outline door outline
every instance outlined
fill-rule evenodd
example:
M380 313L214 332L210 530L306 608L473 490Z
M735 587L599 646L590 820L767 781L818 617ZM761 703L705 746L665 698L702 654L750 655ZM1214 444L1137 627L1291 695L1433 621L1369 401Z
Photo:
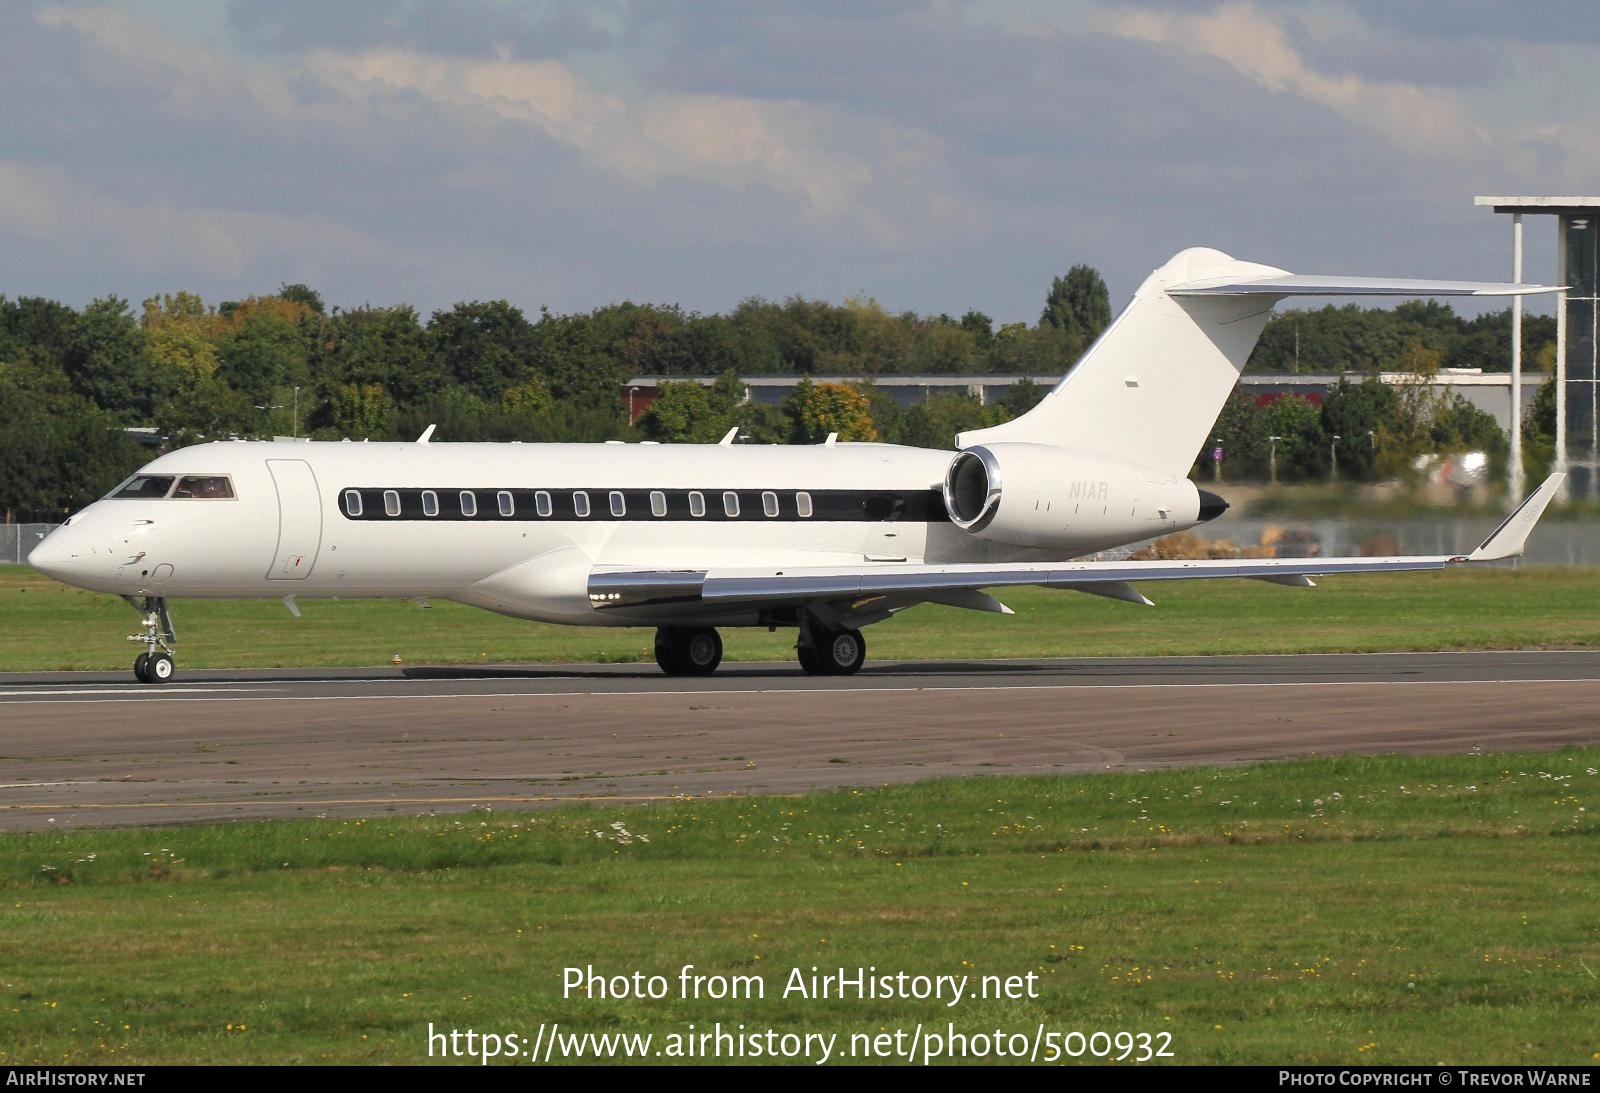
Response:
M323 530L323 514L318 484L314 472L307 461L299 459L267 459L266 463L277 494L279 517L277 545L266 578L270 580L303 580L309 577L317 561Z

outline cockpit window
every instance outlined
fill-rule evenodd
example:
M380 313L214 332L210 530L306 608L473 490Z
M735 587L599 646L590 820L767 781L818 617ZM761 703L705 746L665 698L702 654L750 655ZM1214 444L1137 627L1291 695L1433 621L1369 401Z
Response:
M173 498L232 499L235 495L229 478L225 476L184 476L179 482L173 493Z
M111 495L113 499L157 499L165 497L175 481L172 476L136 475Z

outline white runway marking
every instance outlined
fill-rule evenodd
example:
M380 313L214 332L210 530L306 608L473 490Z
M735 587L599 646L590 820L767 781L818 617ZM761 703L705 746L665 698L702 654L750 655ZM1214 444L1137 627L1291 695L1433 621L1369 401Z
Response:
M149 686L142 686L115 689L111 688L67 688L47 690L36 689L16 690L0 690L0 697L47 696L66 696L82 694L90 694L98 696L149 696L153 694L177 694L233 692L250 690L254 688L236 685L210 685L167 688L160 692L152 692Z
M0 784L0 790L13 789L74 786L81 785L94 785L98 783L91 781L53 781L49 782L27 783Z
M1340 687L1377 687L1600 684L1600 678L1564 678L1444 680L1357 680L1264 682L1017 684L966 686L723 689L703 690L608 690L556 692L458 692L435 694L282 695L245 693L230 697L210 697L216 690L187 697L170 697L173 692L128 691L145 702L362 702L484 699L501 700L540 700L603 697L721 697L844 694L896 694L1025 691L1245 689ZM115 697L58 698L53 704L100 704L122 701ZM0 705L51 704L45 699L20 699ZM97 696L108 692L92 692Z

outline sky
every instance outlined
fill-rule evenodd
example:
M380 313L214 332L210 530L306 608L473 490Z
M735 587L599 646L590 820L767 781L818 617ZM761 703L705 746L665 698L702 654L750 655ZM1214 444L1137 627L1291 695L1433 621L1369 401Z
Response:
M45 295L70 303L189 290L214 303L306 282L337 306L414 304L424 315L462 300L506 299L525 310L583 311L624 300L724 312L746 297L874 298L890 309L1036 322L1051 279L1081 261L1100 269L1117 304L1178 249L1201 244L1298 272L1497 279L1510 276L1510 219L1472 205L1477 194L1587 194L1600 186L1600 21L1585 0L1514 6L1485 0L1213 2L821 0L763 3L746 0L391 0L128 0L111 4L0 0L0 295ZM1555 280L1553 219L1529 220L1527 280Z

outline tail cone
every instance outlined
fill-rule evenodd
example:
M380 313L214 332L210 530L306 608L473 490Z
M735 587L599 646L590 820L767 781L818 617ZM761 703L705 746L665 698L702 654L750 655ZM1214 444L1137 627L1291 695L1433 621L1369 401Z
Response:
M1229 507L1228 503L1223 497L1201 488L1198 492L1199 498L1199 510L1198 515L1201 522L1210 521L1223 514Z

